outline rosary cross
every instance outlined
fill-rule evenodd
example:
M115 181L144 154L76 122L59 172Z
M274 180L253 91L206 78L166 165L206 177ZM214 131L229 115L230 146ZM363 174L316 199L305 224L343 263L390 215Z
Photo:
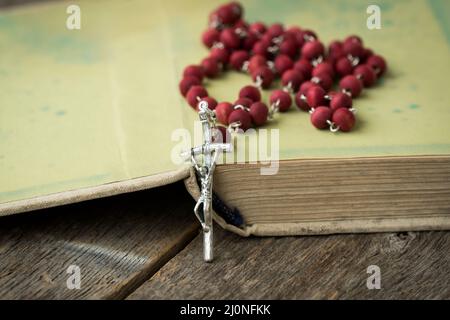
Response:
M199 117L202 124L203 138L203 145L191 148L191 157L192 163L200 179L201 187L201 194L194 208L194 212L201 224L203 231L204 243L204 259L207 263L213 260L213 230L212 207L212 195L213 175L218 155L222 152L231 152L232 147L230 143L214 143L213 140L215 125L215 113L210 110L206 101L202 101L198 104L199 110ZM201 155L203 156L203 161L200 161L196 158Z

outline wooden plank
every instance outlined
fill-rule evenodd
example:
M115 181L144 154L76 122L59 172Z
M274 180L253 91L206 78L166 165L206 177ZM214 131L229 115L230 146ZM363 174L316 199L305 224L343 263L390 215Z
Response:
M198 224L192 212L194 202L181 182L170 186L60 207L0 219L0 299L47 299L86 298L90 299L107 298L123 298L148 278L198 234ZM80 266L81 276L81 289L68 290L66 283L69 276L67 270L70 265Z
M448 254L450 250L450 232L426 232L391 234L366 234L273 238L254 238L244 239L216 228L216 259L211 265L201 261L202 239L198 237L149 280L127 298L132 299L337 299L409 299L422 298L427 299L450 298L450 263ZM381 276L381 289L368 289L366 283L369 276L366 269L371 265L380 266Z

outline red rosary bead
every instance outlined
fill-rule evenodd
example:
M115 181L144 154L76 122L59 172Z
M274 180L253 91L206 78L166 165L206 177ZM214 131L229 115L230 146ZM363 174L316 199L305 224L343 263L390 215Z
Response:
M225 125L226 125L230 124L228 122L229 115L234 111L234 109L231 103L227 102L221 102L216 106L215 111L216 117L219 122Z
M351 131L354 126L355 122L355 117L353 113L349 109L345 108L339 108L333 112L332 119L333 124L338 127L340 131L346 132Z
M336 62L341 58L345 56L345 54L342 48L342 43L339 41L334 41L330 43L328 53L328 58L331 62L335 63Z
M259 55L263 56L267 58L268 56L268 49L270 46L270 44L263 40L260 40L255 43L252 49L252 51L255 55Z
M327 73L322 73L315 76L310 80L313 82L317 82L318 85L322 87L325 91L327 91L331 88L333 84L333 80L331 76Z
M261 94L258 88L257 88L253 86L250 85L242 87L239 93L239 98L247 98L253 101L253 102L257 102L261 100Z
M250 114L246 111L242 109L234 109L229 116L228 120L228 124L234 123L236 122L240 122L240 128L244 131L245 131L250 128L252 124L252 120Z
M326 101L325 97L326 93L324 89L322 87L316 86L312 86L314 87L309 88L306 93L306 100L308 104L311 108L315 108L322 105L326 105Z
M303 75L299 72L293 69L292 70L288 70L283 73L281 82L284 87L289 87L291 88L293 92L297 92L300 86L304 79L303 80Z
M361 38L359 36L355 35L351 35L344 39L344 43L356 43L362 46L363 46L363 42Z
M272 39L280 36L284 33L284 29L283 25L279 24L280 23L277 23L270 25L266 32Z
M223 65L227 65L229 61L230 55L228 51L224 48L214 47L216 48L212 48L210 52L210 57L215 59Z
M250 107L250 108L249 112L253 122L256 126L260 126L265 124L267 122L268 114L268 109L266 105L262 102L254 102Z
M348 75L346 76L340 80L339 85L341 89L345 91L350 93L352 97L356 97L359 96L362 90L362 84L360 80L353 75Z
M236 28L244 29L248 29L248 24L243 20L242 19L238 20L233 26L236 30Z
M365 48L364 61L366 61L370 56L374 55L373 51L369 48Z
M378 77L382 76L385 72L387 68L387 65L383 57L382 57L378 55L372 55L367 59L366 64L370 66L374 70Z
M210 48L216 43L220 41L220 32L215 29L207 29L202 35L202 41L205 46L209 48Z
M292 39L293 40L294 40L297 47L297 49L299 49L303 46L304 42L303 33L300 27L293 26L288 29L285 32L286 35L290 35Z
M296 41L293 39L287 39L282 42L279 47L280 54L283 54L289 56L290 58L294 58L297 55L298 49Z
M201 85L201 81L196 77L192 76L186 76L180 81L179 86L180 91L183 96L187 96L186 95L189 89L193 86L197 85Z
M255 83L260 83L262 88L269 88L273 81L274 77L274 75L272 71L267 67L262 66L262 67L257 68L252 74L252 78Z
M266 33L262 35L261 40L261 41L265 43L270 47L273 43L273 38L270 33L266 31Z
M336 72L342 77L351 74L353 70L353 66L351 61L346 57L343 57L338 60L337 61L335 66Z
M192 108L196 109L199 101L203 98L208 96L208 92L207 91L204 87L197 85L196 86L192 86L188 91L186 97L186 99L189 104Z
M236 20L240 20L242 18L244 11L243 7L242 6L239 2L235 1L232 1L229 5L232 9L234 15L234 19Z
M344 93L339 92L331 95L330 106L331 110L335 110L339 108L351 108L352 106L352 98L346 94Z
M282 54L281 54L276 57L274 62L275 68L278 74L282 75L285 71L293 68L294 63L290 57L286 55Z
M274 90L270 96L270 102L273 106L274 103L276 107L278 107L279 112L284 112L288 110L292 104L292 100L290 95L286 92L278 89L279 90Z
M221 28L219 19L217 14L217 10L211 12L208 17L208 26L211 28L218 30Z
M292 26L285 30L285 34L287 34L291 35L295 38L297 38L297 36L302 34L302 29L300 27L296 26Z
M293 41L295 46L297 47L297 43L295 33L292 32L294 31L285 30L282 36L281 38L280 36L280 40L285 41Z
M251 51L251 50L256 42L258 42L259 38L258 38L257 34L254 33L250 31L247 31L247 35L243 41L242 48L247 51Z
M234 102L234 106L236 106L240 105L246 108L249 108L254 101L251 100L251 99L244 97L240 97L242 98L239 98Z
M217 104L217 100L211 97L207 96L208 97L201 98L200 102L201 101L203 101L207 102L208 106L208 107L210 110L214 110L216 108ZM198 112L198 105L197 103L196 109Z
M204 72L202 67L197 65L189 65L184 69L183 74L184 77L191 76L198 78L200 82L202 81L204 76Z
M313 60L319 57L324 55L324 50L325 50L323 45L320 41L314 40L315 41L310 41L305 43L302 49L302 58L304 58L308 60Z
M304 111L308 111L311 109L306 101L305 97L299 90L295 96L295 102L298 108Z
M320 106L316 108L315 108L311 115L310 119L313 126L319 129L324 129L328 127L329 126L328 122L331 120L332 114L332 110L329 108L325 106Z
M229 62L232 68L239 71L242 70L242 69L244 62L248 60L249 59L249 55L247 51L241 50L237 51L235 51L231 54Z
M220 36L220 40L224 46L228 49L237 49L239 48L241 43L241 39L239 35L236 33L234 29L225 29L221 32Z
M332 65L328 62L322 62L312 69L312 76L317 76L323 73L325 73L329 75L330 77L334 77L334 70Z
M219 62L214 58L209 57L202 60L201 65L203 68L205 76L209 78L213 78L217 77L220 72L220 69Z
M239 20L242 14L242 8L239 3L233 2L232 3L221 6L217 11L217 15L220 22L227 25L231 25Z
M293 68L298 71L301 72L304 78L304 79L308 79L312 76L311 75L313 68L312 64L307 60L305 59L300 59L295 63Z
M264 56L260 55L254 55L249 59L248 70L251 74L252 73L258 68L262 66L267 66L267 60Z
M315 83L310 81L306 81L305 83L304 81L300 87L299 92L305 96L308 90L313 87L317 87L318 85Z
M249 31L254 33L258 35L260 38L266 31L266 27L264 23L260 22L255 22L249 25Z
M360 58L364 57L365 51L365 50L361 44L357 42L351 41L347 41L349 42L344 42L343 46L343 50L345 54L350 55L353 57L357 57Z
M361 65L357 67L356 67L353 73L358 79L360 79L365 87L371 87L375 82L377 77L376 76L375 72L370 66L366 65Z
M311 30L305 29L306 30L302 30L302 35L304 39L307 37L310 39L314 39L317 40L318 38L315 32Z

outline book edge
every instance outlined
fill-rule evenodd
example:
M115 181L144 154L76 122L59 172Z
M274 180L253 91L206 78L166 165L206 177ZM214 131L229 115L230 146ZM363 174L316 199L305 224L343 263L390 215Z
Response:
M96 186L66 191L25 199L8 202L0 204L0 217L63 205L116 195L143 190L170 184L187 178L191 174L188 166L183 166L175 170L156 174L148 176L141 177L120 181L108 183Z
M386 160L401 159L408 160L425 159L423 158L442 160L442 159L449 160L450 158L450 154L424 154L422 155L389 155L369 156L335 157L304 157L294 158L278 159L278 162L296 162L300 161L305 162L348 162L365 160L369 161L378 160ZM245 167L252 166L260 168L268 165L266 163L256 162L258 163L225 163L217 164L217 167L223 168L232 167Z
M450 230L450 216L422 217L394 218L381 218L375 219L371 218L363 219L334 220L324 221L310 221L290 223L258 223L244 226L240 228L227 224L221 217L214 213L214 219L221 227L227 230L243 236L291 236L359 233L393 232L412 231L441 230ZM371 161L374 160L388 160L402 158L409 160L428 158L439 160L450 160L450 155L425 155L403 156L386 156L362 157L340 158L318 158L290 159L280 160L280 162L306 161L317 162L343 162L363 160ZM198 199L199 194L199 190L195 180L185 183L188 190L195 199ZM260 168L261 164L222 164L221 167L226 169L226 167L252 165Z
M411 231L450 230L450 217L444 217L420 217L398 218L366 219L355 219L340 221L337 220L294 223L256 224L246 227L246 232L252 235L259 236L284 236L307 235L322 235L337 234L360 233L398 232Z
M247 225L241 228L226 223L224 219L214 212L213 213L214 221L221 227L226 230L244 237L253 236L295 236L318 235L361 233L397 232L408 231L450 230L450 217L422 217L365 219L336 220L307 222L285 223L272 223L268 224L262 223ZM196 180L193 168L190 168L190 175L184 181L187 190L196 201L200 195L200 190Z

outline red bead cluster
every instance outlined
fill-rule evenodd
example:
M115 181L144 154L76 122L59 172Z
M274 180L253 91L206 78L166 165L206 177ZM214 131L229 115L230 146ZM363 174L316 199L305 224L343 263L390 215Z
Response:
M264 125L273 112L286 112L291 106L294 100L299 109L311 112L311 122L316 128L323 129L328 128L332 131L350 131L356 123L351 100L359 96L363 88L370 87L385 73L387 66L383 57L374 54L372 50L364 47L361 39L357 36L349 36L343 41L332 41L327 49L313 31L296 27L285 28L282 24L266 25L260 22L248 23L243 20L243 8L238 2L232 2L221 6L209 15L209 27L202 35L202 43L210 49L209 56L202 60L200 64L187 66L183 73L183 78L179 84L180 91L192 107L196 110L200 101L206 101L210 109L215 110L218 121L225 125L236 125L245 131L250 127ZM215 78L228 68L247 73L251 76L255 85L244 87L240 90L238 98L234 103L225 102L217 103L202 85L203 78ZM281 78L282 89L274 90L270 96L270 108L262 101L259 89L269 89L277 77ZM335 82L338 83L339 91L331 91Z

